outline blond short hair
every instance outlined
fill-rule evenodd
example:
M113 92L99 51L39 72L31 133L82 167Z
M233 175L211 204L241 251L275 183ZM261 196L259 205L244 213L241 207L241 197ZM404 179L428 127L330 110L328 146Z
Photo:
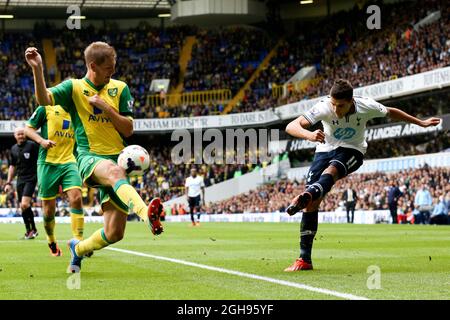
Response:
M115 49L108 44L104 42L99 41L91 43L84 51L85 62L88 67L91 62L93 62L97 65L101 65L108 58L112 58L115 60L117 55Z

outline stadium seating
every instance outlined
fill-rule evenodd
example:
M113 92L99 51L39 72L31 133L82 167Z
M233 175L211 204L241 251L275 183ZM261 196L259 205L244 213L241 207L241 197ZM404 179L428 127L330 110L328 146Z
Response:
M184 185L185 179L190 173L191 164L185 164L175 165L171 160L171 146L154 144L146 146L150 155L151 162L149 171L142 177L131 181L135 188L140 191L144 198L150 198L155 196L159 196L165 201L181 196L185 194ZM431 135L416 136L391 140L382 140L371 142L365 158L369 159L386 158L409 155L415 155L438 152L445 150L450 148L450 137L444 132ZM270 163L260 163L243 165L233 164L230 165L218 164L207 165L207 164L198 165L199 172L204 176L205 185L209 186L264 167ZM308 150L302 150L290 153L289 157L293 166L308 166L315 153L313 149ZM3 194L3 188L2 181L5 182L7 177L7 161L9 154L8 150L1 151L1 165L0 194ZM245 158L248 159L248 151Z
M216 31L204 31L197 35L197 43L193 48L191 61L189 63L184 86L186 91L196 91L229 88L235 94L243 85L267 54L273 45L273 40L269 37L267 33L259 29L251 28L241 28L232 28Z
M0 43L0 69L9 71L0 74L0 120L16 120L29 118L36 106L33 96L33 81L31 73L23 58L23 47L30 45L40 48L42 39L51 35L56 54L58 70L62 80L68 77L84 77L85 71L82 51L90 41L99 40L110 42L117 50L118 60L116 77L127 82L135 99L135 118L202 116L222 113L226 105L214 103L187 105L149 107L147 96L151 79L166 78L171 79L171 88L177 85L179 78L179 65L180 51L186 36L194 35L196 40L184 79L184 92L228 88L234 95L239 91L271 49L282 39L268 67L263 70L245 93L243 100L233 108L232 113L266 110L283 104L327 94L333 79L343 76L351 80L355 87L371 84L450 65L450 42L447 38L450 32L449 7L446 1L427 1L427 6L418 7L410 3L389 4L382 8L391 13L383 21L383 28L379 31L368 30L364 22L365 12L356 8L347 12L342 12L316 22L322 28L314 28L314 23L298 24L290 34L276 36L263 28L236 28L212 30L205 30L184 26L163 29L143 24L128 30L122 30L110 23L104 28L89 27L81 32L55 28L47 24L36 27L33 34L24 32L3 34ZM184 193L184 178L189 174L190 164L176 166L171 163L169 146L147 146L150 151L153 162L148 174L132 183L147 197L160 196L166 201ZM449 139L445 134L420 137L415 141L409 138L371 143L366 158L380 158L440 151L448 147ZM273 84L283 84L301 68L313 64L317 69L318 85L308 86L303 92L290 91L286 97L272 96ZM438 95L413 98L401 105L404 109L420 117L446 113L449 92ZM252 170L263 163L251 166L225 165L199 166L207 184L217 183ZM442 19L413 32L412 25L437 8L442 11ZM299 152L299 157L305 165L312 159L313 150ZM2 182L5 178L7 153L2 151ZM339 30L335 39L328 36L331 30ZM376 119L371 125L385 123L384 119Z
M33 39L32 35L28 33L5 33L0 38L0 70L2 70L0 77L0 120L19 120L27 118L32 114L34 107L32 94L33 78L26 63L24 63L24 46L36 46L37 44Z
M273 58L270 65L252 85L251 95L235 108L234 112L263 110L276 105L280 105L306 99L327 95L335 78L342 77L348 79L355 88L406 76L450 65L450 41L443 35L450 33L449 4L443 1L427 1L427 5L418 7L412 2L389 4L381 9L392 14L384 16L382 29L378 32L366 28L364 15L365 11L355 7L352 11L335 14L315 25L309 22L298 26L296 32L288 38L278 50L277 56ZM277 100L272 97L271 83L285 84L302 66L313 65L317 68L317 78L322 79L318 85L310 86L303 92L288 91L288 95ZM436 22L414 31L412 26L431 12L440 9L443 17ZM328 34L334 34L338 30L336 38L330 38Z
M33 35L26 33L7 33L3 38L0 49L2 68L11 71L1 75L0 87L1 99L0 119L24 119L29 117L34 107L32 100L31 75L23 62L23 42L39 46L43 38L52 32L58 68L62 78L84 76L83 50L90 41L101 40L109 42L117 48L118 60L116 77L127 82L136 101L135 112L137 118L196 116L216 114L224 112L224 105L212 102L190 106L184 105L169 108L163 105L156 108L149 105L147 99L151 80L158 78L170 78L172 88L178 84L180 67L178 62L182 45L188 35L193 35L197 38L184 78L184 92L215 89L230 89L233 95L239 91L270 50L282 39L281 43L266 69L261 72L239 103L232 109L232 113L263 110L288 103L327 94L334 78L341 77L349 79L355 87L367 85L450 65L450 42L446 35L450 32L449 5L444 1L428 1L426 6L416 6L410 2L385 5L382 9L390 13L383 21L383 29L376 31L367 29L364 18L365 12L356 8L350 11L337 13L317 22L297 25L290 33L279 35L267 32L262 28L233 28L208 31L185 26L162 29L144 24L128 30L119 30L114 24L103 28L88 27L81 32L55 29L48 25L36 29ZM289 90L287 96L273 96L272 89L275 84L282 85L303 67L310 65L316 66L318 83L308 86L301 92ZM438 21L422 27L416 31L411 27L432 11L441 9L442 17ZM336 38L329 38L330 30L338 30Z
M368 174L354 174L345 179L338 181L331 191L325 198L320 207L320 211L334 211L342 206L341 199L347 184L357 191L358 199L355 209L373 210L388 209L387 200L387 192L391 178L397 182L406 195L401 199L404 205L403 210L407 212L412 212L414 208L413 204L416 191L420 188L420 184L423 180L430 188L434 204L440 195L450 197L450 187L448 183L449 173L447 168L434 168L424 167L424 168L387 174L383 172ZM202 211L209 214L233 213L284 212L294 195L301 193L304 189L304 181L280 180L272 184L268 184L244 194L222 201L207 205Z

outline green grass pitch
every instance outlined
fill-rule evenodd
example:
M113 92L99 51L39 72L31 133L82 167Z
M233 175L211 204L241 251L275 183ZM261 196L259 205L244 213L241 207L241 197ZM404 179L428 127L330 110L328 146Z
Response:
M295 223L204 223L198 227L191 227L185 223L165 223L165 231L160 237L154 237L143 223L128 223L124 239L112 247L163 257L171 258L195 263L309 286L370 299L450 299L450 226L398 225L352 225L320 224L313 252L314 270L290 273L282 272L298 255L298 236L299 225ZM59 242L63 252L63 257L52 257L49 253L42 225L38 224L40 235L36 240L17 240L24 230L22 224L0 224L0 299L95 299L204 300L303 299L343 299L341 297L276 283L181 264L174 261L168 261L109 250L96 251L92 258L83 260L79 289L67 289L69 275L66 271L70 256L65 241ZM69 224L56 224L57 239L67 239L71 236ZM99 228L100 224L86 224L85 234L89 235ZM380 269L379 276L370 272L370 265ZM377 284L377 278L380 285L378 289L368 289L368 283Z

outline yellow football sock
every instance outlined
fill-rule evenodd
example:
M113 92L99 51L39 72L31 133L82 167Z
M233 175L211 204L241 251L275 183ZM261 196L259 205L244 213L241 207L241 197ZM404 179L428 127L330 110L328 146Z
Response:
M136 213L139 217L145 221L147 220L147 206L140 196L133 187L129 184L127 180L123 179L116 182L114 187L114 191L122 202L128 206L130 210Z
M56 242L56 238L54 234L55 222L55 218L53 217L48 217L44 216L43 219L44 227L47 235L47 239L48 243Z
M83 239L84 225L84 214L82 209L77 209L71 208L70 212L71 222L71 227L72 233L74 238L81 240Z
M101 249L113 243L109 242L104 233L103 227L93 233L90 237L86 239L79 242L75 247L76 254L79 256L83 256L87 253L92 252L92 251Z

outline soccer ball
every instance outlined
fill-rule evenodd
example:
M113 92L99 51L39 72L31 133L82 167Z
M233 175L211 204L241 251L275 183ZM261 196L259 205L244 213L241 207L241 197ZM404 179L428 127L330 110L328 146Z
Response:
M148 152L142 147L138 145L131 145L124 148L119 155L117 162L120 167L124 168L128 176L142 176L146 171L149 167L150 161Z

